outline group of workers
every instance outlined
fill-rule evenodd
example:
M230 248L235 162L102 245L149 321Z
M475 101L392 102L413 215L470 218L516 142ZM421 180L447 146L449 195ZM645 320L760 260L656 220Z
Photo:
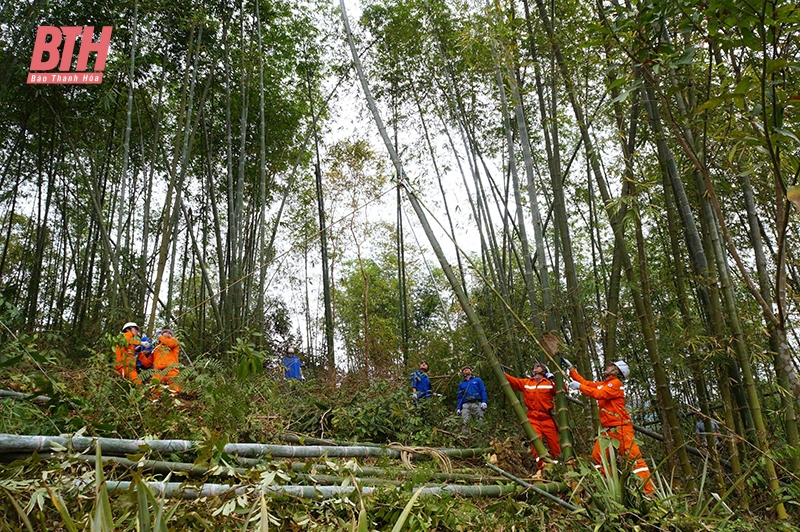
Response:
M122 377L128 379L138 386L141 382L140 371L152 369L156 371L152 378L169 387L171 392L180 392L180 386L174 381L179 373L179 342L172 331L166 328L156 331L154 342L146 336L141 334L139 326L134 322L128 322L123 326L121 331L125 340L116 346L115 353L115 370Z
M473 375L471 366L465 366L462 370L463 379L458 386L456 414L462 416L462 433L467 434L469 422L473 419L480 423L488 406L488 396L483 382L480 378ZM420 361L419 369L414 371L411 376L412 398L417 405L421 401L434 395L428 375L429 367L427 361Z
M561 364L571 379L568 386L597 401L600 414L601 435L619 442L617 453L633 461L633 472L643 480L645 493L651 493L654 489L650 479L650 471L634 438L633 424L626 408L623 381L630 376L630 369L624 361L616 361L607 366L600 381L590 381L581 376L567 358L561 357ZM131 321L121 328L126 342L115 349L115 368L119 375L141 385L139 371L153 369L157 371L153 377L175 392L181 390L174 380L179 372L178 365L179 343L170 329L157 330L155 346L146 336L142 336L139 326ZM544 363L538 362L533 367L532 378L517 378L505 372L505 376L513 390L522 392L528 419L538 436L547 443L552 459L557 458L561 453L558 429L554 416L554 401L557 392L554 376ZM471 365L461 369L463 380L458 384L456 412L462 419L462 433L467 434L471 419L481 423L488 406L488 396L483 381L473 374ZM416 404L434 395L428 375L429 364L423 360L411 375L412 397ZM302 363L291 346L286 349L281 364L284 379L305 381L302 371ZM599 437L592 451L595 467L603 473L601 443ZM532 445L531 450L540 471L544 465Z
M626 408L623 381L629 377L630 370L627 364L620 360L608 365L603 374L602 380L595 382L583 378L567 359L561 357L561 364L571 379L568 387L596 400L600 412L601 436L620 442L616 453L633 461L633 472L643 480L645 493L650 494L654 488L650 480L650 471L634 438L633 424ZM535 363L532 378L518 378L506 373L506 377L512 389L522 392L527 411L527 417L536 433L548 446L551 458L555 459L562 453L554 411L554 402L557 392L554 376L543 363ZM471 366L465 366L462 370L463 379L458 386L456 413L462 417L462 433L467 433L468 424L471 419L481 422L489 401L482 379L473 375ZM417 401L432 396L427 362L422 361L418 369L411 374L412 396ZM596 468L604 473L600 438L595 442L592 454ZM536 449L531 445L532 454L537 461L540 476L544 461L539 459Z

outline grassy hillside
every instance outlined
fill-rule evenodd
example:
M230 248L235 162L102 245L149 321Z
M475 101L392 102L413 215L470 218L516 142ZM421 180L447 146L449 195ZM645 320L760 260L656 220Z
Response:
M515 439L520 432L497 407L488 411L486 423L463 437L449 397L435 398L415 409L404 376L370 381L349 379L334 387L314 379L306 383L280 381L257 369L242 374L210 358L182 371L182 392L175 395L152 385L135 386L114 376L103 352L79 366L65 368L55 365L15 366L4 374L0 388L33 394L26 398L5 398L1 400L0 432L7 434L54 435L74 433L105 438L194 440L199 443L189 452L156 452L145 446L135 453L97 458L93 451L63 446L36 453L13 451L6 442L0 455L0 530L332 530L541 530L759 530L779 528L761 499L764 481L754 474L741 479L733 493L712 493L710 474L700 491L686 495L665 476L659 476L659 497L644 499L629 468L623 463L616 483L602 479L586 461L547 466L543 487L551 486L557 496L582 510L572 512L531 491L520 488L484 466L488 458L515 475L528 479L536 469L527 449ZM321 438L331 443L362 442L426 453L422 448L493 448L492 452L465 459L445 459L437 454L402 458L280 458L270 455L241 460L224 448L227 443L317 444ZM463 486L465 490L478 485L507 494L475 497L444 492L412 499L415 487ZM338 486L340 493L321 500L281 492L284 486ZM183 497L204 485L218 494L189 499ZM160 493L176 483L181 484L174 493ZM48 395L50 402L36 401L34 395Z

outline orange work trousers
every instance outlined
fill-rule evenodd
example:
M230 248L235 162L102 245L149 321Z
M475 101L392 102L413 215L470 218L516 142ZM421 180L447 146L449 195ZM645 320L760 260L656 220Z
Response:
M534 419L529 416L529 420L533 428L539 437L545 441L550 451L550 457L554 459L560 455L561 449L557 428L552 416L549 415L540 419ZM538 454L532 445L531 450L533 457L537 459L539 470L544 466L544 462L538 459Z
M625 456L634 462L634 467L633 472L639 476L644 483L644 489L645 493L651 493L654 489L650 479L650 471L642 456L640 449L634 440L634 432L632 424L628 423L617 427L613 427L604 429L603 434L608 437L616 440L620 443L618 451L616 451L618 456ZM592 457L598 465L595 466L603 473L601 457L600 441L596 440L592 453ZM607 450L607 459L609 458Z

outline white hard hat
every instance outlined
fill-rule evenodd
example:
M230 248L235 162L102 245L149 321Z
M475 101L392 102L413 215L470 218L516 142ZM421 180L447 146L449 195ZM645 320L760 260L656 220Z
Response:
M292 354L294 353L294 348L290 346L290 347L287 348L287 353Z
M139 326L134 322L129 322L122 326L122 332L124 332L129 329L134 327L138 329L139 329Z
M624 378L628 378L630 374L630 370L629 366L623 361L621 360L619 361L613 362L612 364L617 367L622 374Z

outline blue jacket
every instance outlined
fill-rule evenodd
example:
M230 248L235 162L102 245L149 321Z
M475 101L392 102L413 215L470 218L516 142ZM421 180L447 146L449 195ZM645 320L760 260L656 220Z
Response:
M488 403L488 398L484 384L480 378L474 376L468 380L462 380L458 387L458 398L457 409L460 410L463 404L469 402L473 402Z
M287 380L291 379L295 379L302 380L301 368L303 364L300 360L295 354L291 356L284 356L282 362L285 369L285 377Z
M411 375L410 380L412 388L417 390L417 398L428 398L433 394L429 378L426 373L420 370L415 370Z

